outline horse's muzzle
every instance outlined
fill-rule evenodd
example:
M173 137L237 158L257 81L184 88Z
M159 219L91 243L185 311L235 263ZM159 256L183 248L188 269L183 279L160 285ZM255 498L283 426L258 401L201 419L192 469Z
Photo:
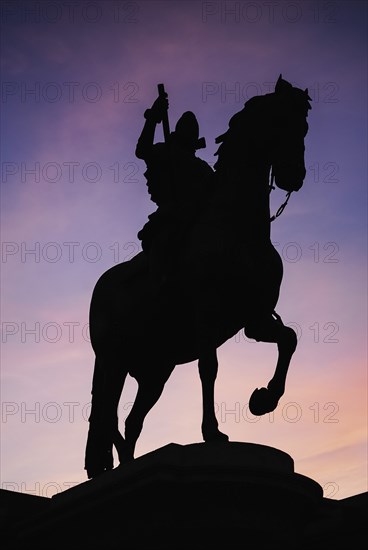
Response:
M298 191L302 186L306 175L306 171L304 166L295 166L290 169L285 170L274 168L275 183L277 187L288 192L294 191Z

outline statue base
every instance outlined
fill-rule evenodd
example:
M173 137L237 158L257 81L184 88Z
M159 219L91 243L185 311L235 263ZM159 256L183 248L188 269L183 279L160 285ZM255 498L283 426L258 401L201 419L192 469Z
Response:
M254 543L258 549L291 549L303 547L303 542L317 544L308 534L310 527L319 515L324 501L322 487L313 480L295 472L293 459L287 454L275 448L251 443L230 442L181 445L172 443L54 496L47 507L19 524L12 548L17 549L34 544L41 549L52 546L74 549L87 548L91 550L103 549L177 550L244 547Z

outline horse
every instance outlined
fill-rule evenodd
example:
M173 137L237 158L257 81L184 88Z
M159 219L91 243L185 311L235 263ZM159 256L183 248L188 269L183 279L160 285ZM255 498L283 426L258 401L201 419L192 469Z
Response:
M204 441L227 442L229 437L219 430L214 407L214 389L218 368L217 349L242 329L247 337L258 341L275 343L279 351L274 374L266 387L254 391L249 402L250 411L257 416L273 411L284 393L287 373L297 342L295 330L284 325L276 310L283 274L282 259L270 241L270 191L275 186L287 192L287 198L277 214L284 208L291 193L301 188L306 174L304 159L304 139L308 131L307 117L310 107L308 91L294 87L280 76L273 92L249 99L241 110L230 119L227 131L215 140L219 146L215 165L216 189L188 233L177 257L176 269L172 283L163 292L153 293L149 283L147 255L142 251L128 261L113 266L100 277L93 290L90 307L90 333L95 359L92 387L92 401L85 455L85 468L89 480L114 467L113 445L116 449L120 465L134 459L135 446L143 427L145 417L161 396L164 387L176 365L197 361L202 388L203 408L201 429ZM119 430L117 409L127 374L136 379L138 388L134 403L125 423L124 437Z

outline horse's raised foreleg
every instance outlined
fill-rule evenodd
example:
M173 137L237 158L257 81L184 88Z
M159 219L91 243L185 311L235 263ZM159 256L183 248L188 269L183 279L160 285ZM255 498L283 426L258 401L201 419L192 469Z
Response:
M297 338L294 330L284 325L280 317L275 315L265 320L250 328L245 328L244 331L247 336L263 342L273 342L277 343L278 349L278 359L275 371L273 376L266 388L256 389L251 396L249 403L249 407L252 414L257 415L261 415L273 411L277 406L279 399L284 393L287 374L291 359L297 345Z
M120 463L123 463L133 459L136 443L142 430L144 420L148 413L156 403L160 397L167 381L175 366L174 364L163 368L159 367L159 373L156 371L138 380L138 391L132 408L125 422L125 436L123 452L121 454L118 449Z
M202 425L202 433L204 441L228 441L228 436L218 430L218 422L215 414L214 401L214 390L218 369L218 363L216 349L212 348L201 352L198 363L199 373L202 386L203 412Z
M117 409L121 393L127 373L127 371L120 368L116 364L116 358L110 356L102 358L96 356L92 387L92 404L91 413L89 419L89 428L85 456L85 468L87 471L88 478L93 478L100 474L113 468L113 460L112 447L115 442L121 438L118 429L118 422Z

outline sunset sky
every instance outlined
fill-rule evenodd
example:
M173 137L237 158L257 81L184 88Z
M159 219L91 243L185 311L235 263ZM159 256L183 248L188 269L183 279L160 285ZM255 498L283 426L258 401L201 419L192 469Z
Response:
M229 435L229 440L265 444L282 450L293 456L296 471L322 484L325 496L338 499L367 491L367 153L367 3L363 1L124 1L5 1L1 3L2 38L1 159L2 176L1 227L2 427L1 488L47 496L87 480L83 467L94 356L88 337L88 316L91 294L98 277L107 269L141 251L137 234L155 207L147 194L144 163L135 157L135 145L144 123L143 112L155 101L158 83L163 82L169 95L171 128L186 109L195 112L208 146L197 154L211 164L215 161L215 138L227 130L229 118L252 96L271 92L280 73L295 86L308 89L312 99L305 155L307 175L301 191L294 193L283 215L272 224L272 240L283 259L285 272L277 311L298 333L299 343L290 368L285 394L273 414L254 418L246 407L253 389L267 384L274 371L277 353L276 345L247 341L240 333L218 349L219 367L215 398L220 429ZM172 442L186 444L201 441L201 393L197 365L193 363L176 367L161 398L147 418L135 452L137 457ZM136 381L128 379L119 408L121 430L136 393ZM278 189L271 199L273 213L283 201L285 194ZM163 139L160 127L155 138Z

